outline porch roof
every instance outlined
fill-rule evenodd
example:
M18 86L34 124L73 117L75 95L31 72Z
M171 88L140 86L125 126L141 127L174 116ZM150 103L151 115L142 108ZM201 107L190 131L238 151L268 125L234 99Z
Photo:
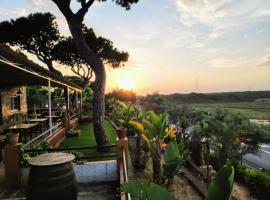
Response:
M0 45L0 88L6 88L20 86L33 86L37 85L42 86L48 86L48 80L51 80L51 87L58 87L62 88L69 87L74 90L78 91L82 91L82 88L69 81L62 77L51 72L39 65L31 61L24 55L18 53L14 51L9 47L5 45Z

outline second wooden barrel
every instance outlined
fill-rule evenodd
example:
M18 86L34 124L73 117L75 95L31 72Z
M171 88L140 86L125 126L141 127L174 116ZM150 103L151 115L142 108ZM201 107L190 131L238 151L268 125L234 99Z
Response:
M77 200L77 184L74 171L73 166L71 162L71 158L69 155L61 153L51 153L49 154L44 154L35 158L29 161L30 171L27 192L27 199L30 200Z

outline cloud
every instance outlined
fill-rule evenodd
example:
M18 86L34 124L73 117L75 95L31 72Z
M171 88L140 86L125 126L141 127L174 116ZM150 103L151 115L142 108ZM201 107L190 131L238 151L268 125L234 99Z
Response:
M46 1L44 0L26 0L27 3L31 5L38 6L45 5Z
M214 30L210 33L209 37L212 38L218 38L224 34L225 33L225 29L223 28L218 28Z
M265 56L262 60L263 61L260 61L257 65L257 67L270 67L270 55Z
M175 0L177 9L180 13L180 20L184 22L183 23L184 25L188 24L189 26L199 22L199 23L208 24L214 21L219 18L221 18L227 15L227 8L231 1L232 0L179 0Z
M214 39L218 38L227 32L231 34L235 33L235 29L243 30L249 24L255 23L260 20L267 20L270 15L270 0L255 0L251 1L241 0L236 1L230 0L174 0L178 14L178 19L180 23L188 28L198 27L201 26L208 30L208 39Z
M265 17L269 17L270 15L270 9L264 9L262 10L258 10L254 12L251 16L251 17L256 18Z
M245 66L246 62L247 64L247 59L243 57L238 57L240 58L217 58L210 61L210 66L216 68L237 68Z
M14 18L28 15L29 14L33 11L27 8L22 8L10 9L6 9L0 8L0 18L5 20L9 20L10 18Z

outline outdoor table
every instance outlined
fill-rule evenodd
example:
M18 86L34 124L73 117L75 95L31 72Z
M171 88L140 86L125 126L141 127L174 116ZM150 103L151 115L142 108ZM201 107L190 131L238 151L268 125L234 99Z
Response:
M28 161L30 167L30 171L27 190L27 200L37 200L35 199L43 200L58 200L62 199L69 200L73 200L77 199L77 184L76 180L75 175L71 161L75 159L74 155L67 153L46 153L33 158Z
M36 116L37 117L41 117L43 115L39 114L29 114L30 117L35 117Z
M27 120L29 121L27 122L32 123L40 123L41 125L42 131L45 131L46 123L48 120L48 118L32 118Z
M30 133L30 137L31 141L33 139L32 137L32 133L31 135L30 130L38 125L38 123L31 123L25 124L27 123L23 123L19 124L9 127L8 130L12 131L16 130L23 134L22 136L24 136L24 142L26 145L27 141L27 134Z

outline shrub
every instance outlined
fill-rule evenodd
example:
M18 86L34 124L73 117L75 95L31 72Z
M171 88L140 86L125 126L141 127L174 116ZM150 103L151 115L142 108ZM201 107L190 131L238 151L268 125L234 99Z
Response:
M258 171L244 167L245 166L238 166L236 170L236 179L247 184L249 187L252 193L253 193L260 199L269 199L270 193L270 175L267 173L260 171Z

